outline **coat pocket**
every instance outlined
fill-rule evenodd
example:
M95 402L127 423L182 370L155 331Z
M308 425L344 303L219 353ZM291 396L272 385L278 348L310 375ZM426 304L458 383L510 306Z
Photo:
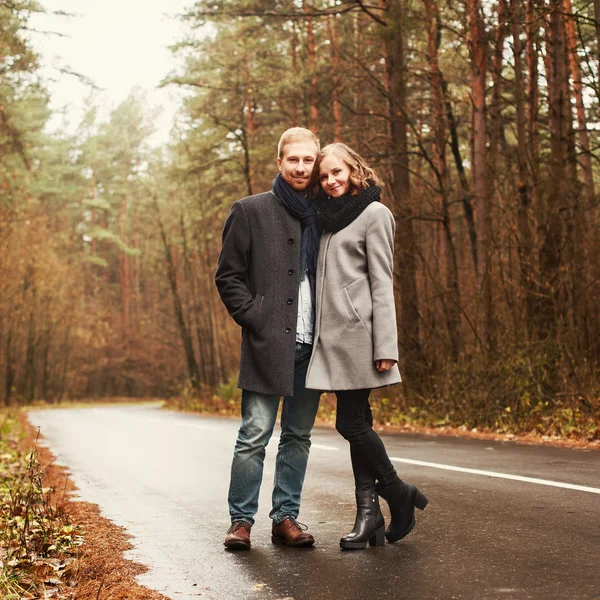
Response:
M250 314L251 321L250 328L256 332L260 331L261 327L262 319L262 310L265 297L256 293L251 311L251 316Z
M361 319L352 302L348 292L347 288L342 288L342 296L347 313L352 322L356 323L360 323Z

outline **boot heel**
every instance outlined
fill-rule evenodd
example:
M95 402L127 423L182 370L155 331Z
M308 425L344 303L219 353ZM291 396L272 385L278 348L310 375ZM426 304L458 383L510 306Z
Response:
M369 546L383 546L385 543L385 527L383 526L377 529L373 535L369 540Z
M428 504L428 500L426 496L421 492L417 489L416 492L414 502L414 506L420 509L420 510L424 510Z

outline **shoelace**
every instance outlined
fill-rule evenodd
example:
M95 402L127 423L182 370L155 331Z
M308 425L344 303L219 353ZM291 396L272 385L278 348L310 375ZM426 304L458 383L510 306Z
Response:
M236 530L245 526L245 522L241 521L236 521L234 522L233 522L229 529L227 533L235 533Z
M308 526L297 521L296 520L295 518L291 517L290 516L290 521L301 531L306 531L308 528Z

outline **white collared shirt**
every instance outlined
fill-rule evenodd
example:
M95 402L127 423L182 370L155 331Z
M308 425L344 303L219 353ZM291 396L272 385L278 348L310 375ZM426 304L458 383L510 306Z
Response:
M313 344L314 314L312 296L308 274L300 283L298 298L298 310L297 325L296 342L300 343Z

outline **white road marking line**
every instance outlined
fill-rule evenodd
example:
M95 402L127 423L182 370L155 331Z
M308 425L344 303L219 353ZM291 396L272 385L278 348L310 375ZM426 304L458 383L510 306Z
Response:
M312 445L311 443L311 448L315 448L323 450L331 451L335 451L339 450L339 448L322 444L314 443Z
M330 451L335 451L339 450L339 448L332 446L324 445L326 444L311 443L311 449L314 448ZM272 436L270 441L274 443L274 444L278 444L280 440L280 436Z
M484 476L511 480L572 490L600 494L600 488L586 486L523 476L491 471L461 467L450 465L416 460L397 457L390 457L390 460L413 465ZM197 423L180 422L171 422L175 425L215 431L219 431L220 427ZM336 451L340 448L323 444L312 443L311 448L330 451ZM165 419L159 418L145 417L143 420L155 422L165 423ZM273 436L270 440L275 444L279 444L280 436Z
M422 461L395 457L389 457L393 461L400 462L408 464L427 467L478 475L512 480L567 489L592 493L600 494L600 488L591 487L530 477L502 473L498 472L475 469Z
M197 423L177 422L172 421L171 423L175 425L216 431L220 431L221 428L214 426ZM316 448L321 450L332 451L336 451L340 448L323 444L313 443L310 448ZM144 420L156 422L167 423L164 419L157 418L145 417ZM272 436L271 441L275 444L279 444L280 436Z

